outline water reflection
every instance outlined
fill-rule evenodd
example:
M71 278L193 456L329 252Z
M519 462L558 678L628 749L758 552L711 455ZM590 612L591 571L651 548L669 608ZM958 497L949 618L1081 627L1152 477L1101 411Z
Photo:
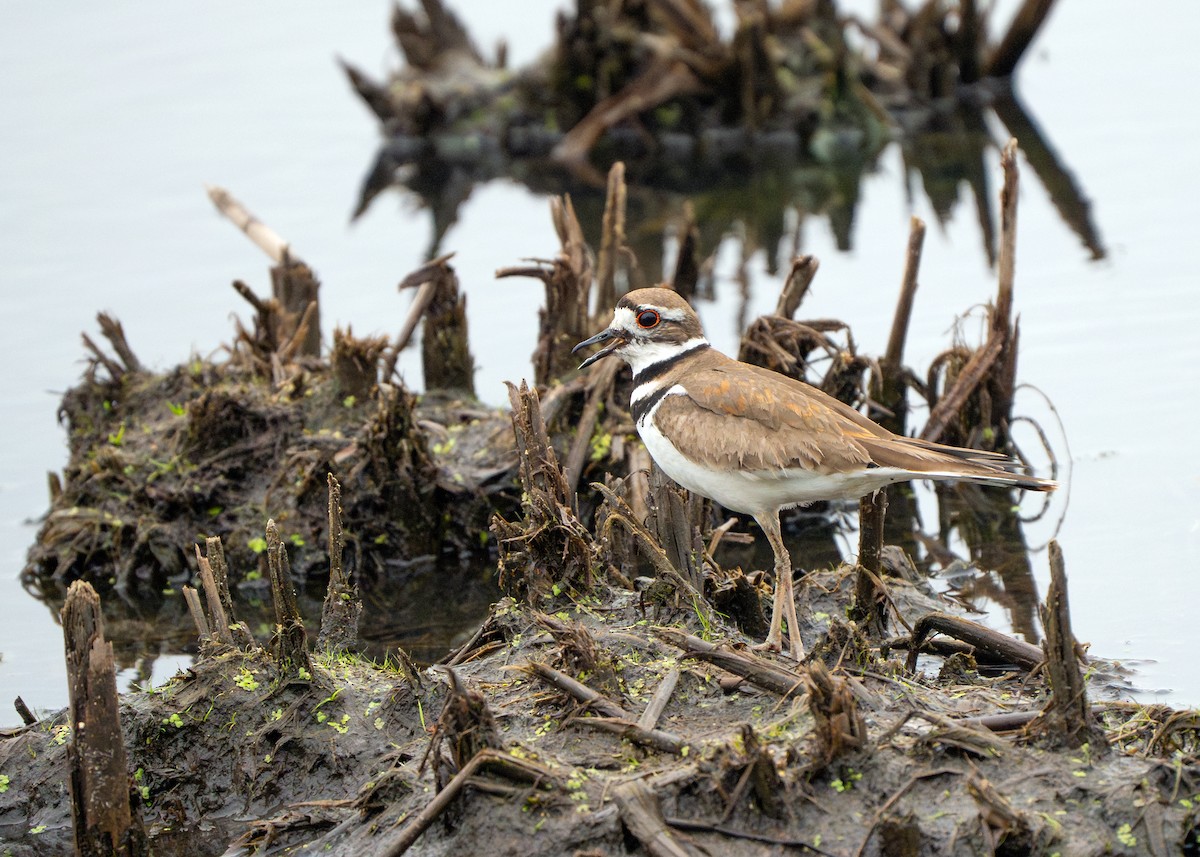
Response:
M405 138L391 139L381 147L363 182L355 215L363 215L383 192L396 189L415 195L434 221L429 257L444 251L441 242L476 185L502 178L517 182L540 194L571 194L586 235L599 235L607 168L618 160L626 162L629 199L630 242L651 283L663 279L653 260L659 259L664 224L676 221L685 198L694 206L702 247L713 248L735 230L745 238L747 255L762 248L773 265L780 245L796 246L806 220L826 219L840 251L852 250L854 222L864 176L876 171L885 146L851 151L821 162L801 150L794 135L721 128L699 139L665 137L649 143L643 136L613 131L597 148L591 168L570 168L548 158L555 137L549 136L526 156L511 156L495 141L451 152ZM896 113L897 137L905 168L905 189L911 204L921 192L942 224L953 216L965 184L980 232L981 245L989 264L995 264L997 235L988 157L1007 140L995 131L997 122L1018 141L1026 160L1065 224L1097 260L1107 253L1085 192L1036 120L1022 104L1010 80L989 79L961 89L959 97L924 110ZM797 213L797 222L788 225L788 212Z

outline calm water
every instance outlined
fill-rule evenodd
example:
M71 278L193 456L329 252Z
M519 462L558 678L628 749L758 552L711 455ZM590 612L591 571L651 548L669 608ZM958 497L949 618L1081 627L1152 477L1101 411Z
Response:
M141 359L164 368L225 341L240 301L228 286L235 277L267 290L266 259L210 208L203 184L223 184L288 239L321 275L327 335L336 321L361 332L396 329L408 308L394 284L419 263L430 236L429 216L400 193L386 194L352 227L347 220L378 139L375 124L333 64L339 54L378 76L399 62L388 41L386 2L334 6L217 2L181 9L122 3L77 7L66 17L29 2L0 5L0 306L6 326L0 347L6 374L0 435L0 724L17 721L7 702L19 693L36 709L66 704L60 632L49 610L23 593L16 578L47 502L44 473L65 463L65 439L54 418L58 397L82 369L78 331L93 330L96 310L116 313ZM1200 127L1200 114L1168 94L1200 71L1191 38L1200 8L1184 0L1160 3L1154 16L1130 15L1126 4L1063 0L1021 72L1021 98L1088 195L1109 256L1097 263L1064 225L1028 168L1022 174L1016 307L1021 314L1021 377L1053 399L1071 445L1070 489L1046 519L1026 532L1035 547L1057 533L1066 553L1076 634L1104 656L1138 661L1140 697L1200 704L1200 674L1190 666L1200 635L1193 613L1200 597L1200 465L1176 451L1200 420L1196 367L1200 362L1200 283L1189 241L1200 222L1200 182L1188 159ZM829 225L813 218L803 229L803 250L820 256L821 271L802 315L843 317L866 353L882 352L894 306L910 212L930 222L907 358L920 367L945 347L953 317L994 291L969 200L964 196L950 222L940 226L920 193L909 204L900 154L894 146L863 185L850 252L838 252ZM527 374L541 289L533 281L494 281L494 269L556 249L545 202L517 185L497 183L475 190L446 240L467 293L481 397L499 403L503 381ZM482 46L506 33L515 65L529 60L550 40L552 1L458 2ZM719 299L702 310L714 341L728 349L736 342L733 244L721 254ZM773 307L776 288L760 255L751 260L755 313ZM1022 409L1052 421L1038 395L1028 390ZM184 662L175 656L158 660L156 679ZM1032 560L1044 591L1046 554L1039 548ZM415 355L407 356L406 371L419 380Z

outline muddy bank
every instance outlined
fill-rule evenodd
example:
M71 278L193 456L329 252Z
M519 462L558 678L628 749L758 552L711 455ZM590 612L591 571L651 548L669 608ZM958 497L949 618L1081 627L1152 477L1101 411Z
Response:
M665 552L655 538L624 519L627 507L614 495L607 508L620 522L598 540L568 514L551 531L531 517L523 522L564 551L577 539L597 576L586 582L558 567L528 580L526 599L499 601L474 637L439 666L421 671L402 658L377 665L325 643L308 655L305 635L282 606L276 638L261 647L242 635L232 614L225 629L209 623L200 661L160 688L120 698L119 715L129 775L115 790L130 806L129 820L157 854L286 854L301 850L360 855L461 853L485 842L499 854L764 854L782 847L820 854L1190 854L1200 841L1194 801L1200 784L1194 713L1116 703L1089 704L1077 662L1062 679L1063 654L972 627L923 585L886 577L892 621L917 633L874 641L842 616L855 599L856 568L806 574L799 585L802 629L810 655L804 665L750 653L751 637L710 606L720 588L747 588L740 572L706 568L703 595L685 582L614 584L617 554ZM63 713L6 736L0 746L0 833L12 855L64 853L71 849L70 750L81 736ZM753 585L740 614L761 613L767 592ZM946 635L922 643L926 626ZM918 662L917 648L941 654Z

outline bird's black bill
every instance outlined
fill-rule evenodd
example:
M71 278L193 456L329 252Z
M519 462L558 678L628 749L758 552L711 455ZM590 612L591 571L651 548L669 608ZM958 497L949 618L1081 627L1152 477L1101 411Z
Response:
M572 350L573 354L586 347L613 339L617 340L613 344L595 353L583 361L578 368L582 370L603 358L609 356L625 343L625 339L616 332L610 329L606 329L576 345Z

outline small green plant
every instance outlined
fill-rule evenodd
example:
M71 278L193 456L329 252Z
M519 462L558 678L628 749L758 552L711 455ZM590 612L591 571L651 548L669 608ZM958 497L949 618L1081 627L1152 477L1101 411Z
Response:
M8 791L10 783L10 778L6 775L0 774L0 794Z
M254 691L259 688L259 684L253 672L244 666L235 678L234 683L239 687L248 691Z
M248 540L248 547L256 554L260 554L266 550L267 546L266 540L261 537L256 537Z
M831 781L830 786L839 793L843 793L854 789L855 783L862 779L862 773L848 768L845 777Z
M184 722L180 714L177 712L171 714L169 717L163 718L162 722L165 724L170 725L177 729L184 727Z
M123 421L116 432L108 435L108 442L112 445L118 447L122 446L126 430L126 425Z
M167 401L167 407L171 413L176 416L181 416L185 414L186 410L184 405Z
M44 825L38 825L30 829L29 833L33 835L37 835L43 833L47 828L47 826L43 824Z
M304 539L298 534L292 534L289 536L289 540L295 547L303 547L306 543Z
M53 727L51 731L52 739L53 743L57 745L61 745L65 744L70 735L71 727L65 724L61 724Z
M1124 845L1131 848L1137 846L1137 837L1133 834L1130 824L1124 823L1117 829L1116 834L1119 841Z
M353 408L357 401L357 397L353 395L347 395L343 400L343 406L348 409Z

